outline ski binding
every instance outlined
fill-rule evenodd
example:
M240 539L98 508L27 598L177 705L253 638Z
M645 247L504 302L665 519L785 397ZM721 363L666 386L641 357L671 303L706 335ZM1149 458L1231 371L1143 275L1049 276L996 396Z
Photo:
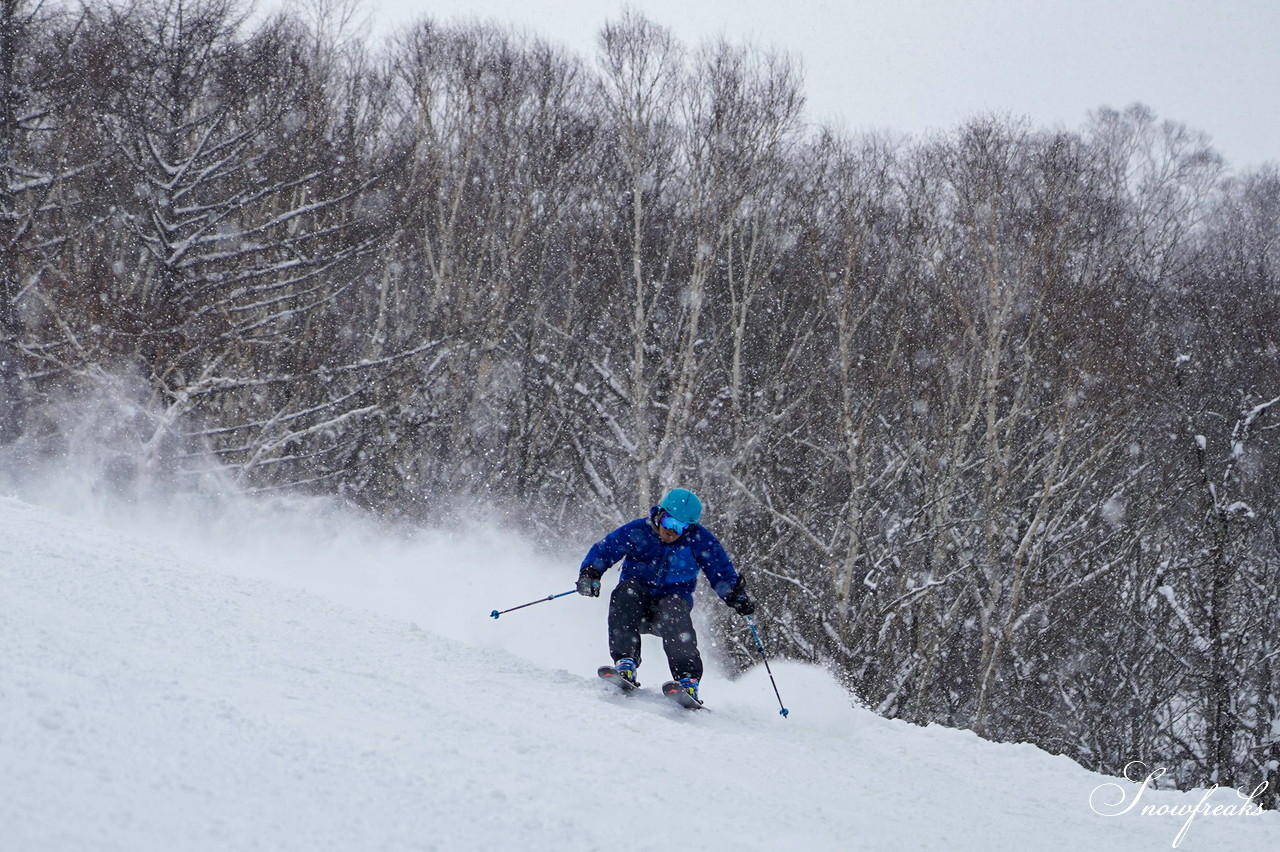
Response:
M623 692L628 693L639 689L639 684L633 681L628 680L620 675L614 666L603 665L599 667L597 673L602 680L613 685Z
M677 703L686 708L691 710L708 709L703 702L691 695L681 687L679 683L675 681L669 681L663 684L662 689L663 693Z

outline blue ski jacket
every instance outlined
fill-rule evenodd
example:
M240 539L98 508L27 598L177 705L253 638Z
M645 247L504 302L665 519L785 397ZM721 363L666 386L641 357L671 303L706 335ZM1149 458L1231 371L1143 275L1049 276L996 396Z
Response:
M738 583L739 575L721 544L710 531L697 524L672 544L662 544L650 518L641 518L619 527L592 546L583 561L581 568L592 567L602 573L622 559L621 580L637 580L651 589L653 596L680 595L692 604L699 569L705 574L713 589L724 600Z

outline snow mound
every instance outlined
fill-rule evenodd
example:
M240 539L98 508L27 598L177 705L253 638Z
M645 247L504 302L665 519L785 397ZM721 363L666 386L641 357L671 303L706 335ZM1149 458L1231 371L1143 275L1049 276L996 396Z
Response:
M573 565L554 557L536 557L515 537L382 536L356 531L206 525L202 534L136 535L74 519L15 499L0 497L0 818L6 850L519 850L672 849L672 838L689 836L699 849L1155 850L1169 848L1184 819L1094 813L1089 797L1109 780L1032 747L993 745L964 732L888 721L857 707L820 668L778 660L772 668L791 715L783 720L763 666L732 682L713 673L703 689L712 713L688 713L647 687L633 698L612 693L592 675L603 654L604 603L575 595L493 620L488 612L572 587ZM1280 848L1280 819L1198 816L1180 844L1186 850ZM1195 805L1203 794L1147 791L1142 804Z

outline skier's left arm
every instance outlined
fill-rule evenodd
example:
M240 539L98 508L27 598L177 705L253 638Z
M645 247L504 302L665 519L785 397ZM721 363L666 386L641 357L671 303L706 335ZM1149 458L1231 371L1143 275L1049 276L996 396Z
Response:
M698 528L698 539L693 544L693 554L714 590L728 605L741 615L752 615L756 609L754 603L746 591L743 577L738 573L724 548L712 533L704 528Z

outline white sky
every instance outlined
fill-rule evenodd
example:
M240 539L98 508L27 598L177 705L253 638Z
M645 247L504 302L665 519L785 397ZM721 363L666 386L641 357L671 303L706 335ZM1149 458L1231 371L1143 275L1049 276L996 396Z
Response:
M804 62L810 121L844 125L849 130L888 129L918 136L932 129L949 130L975 114L991 111L1029 117L1036 127L1079 128L1090 110L1142 101L1159 115L1207 132L1235 171L1280 160L1280 0L869 0L631 0L629 5L672 29L690 47L717 33L798 54ZM538 33L584 56L595 56L595 36L602 23L620 16L623 0L361 0L378 32L425 15L443 21L472 18L500 21Z

